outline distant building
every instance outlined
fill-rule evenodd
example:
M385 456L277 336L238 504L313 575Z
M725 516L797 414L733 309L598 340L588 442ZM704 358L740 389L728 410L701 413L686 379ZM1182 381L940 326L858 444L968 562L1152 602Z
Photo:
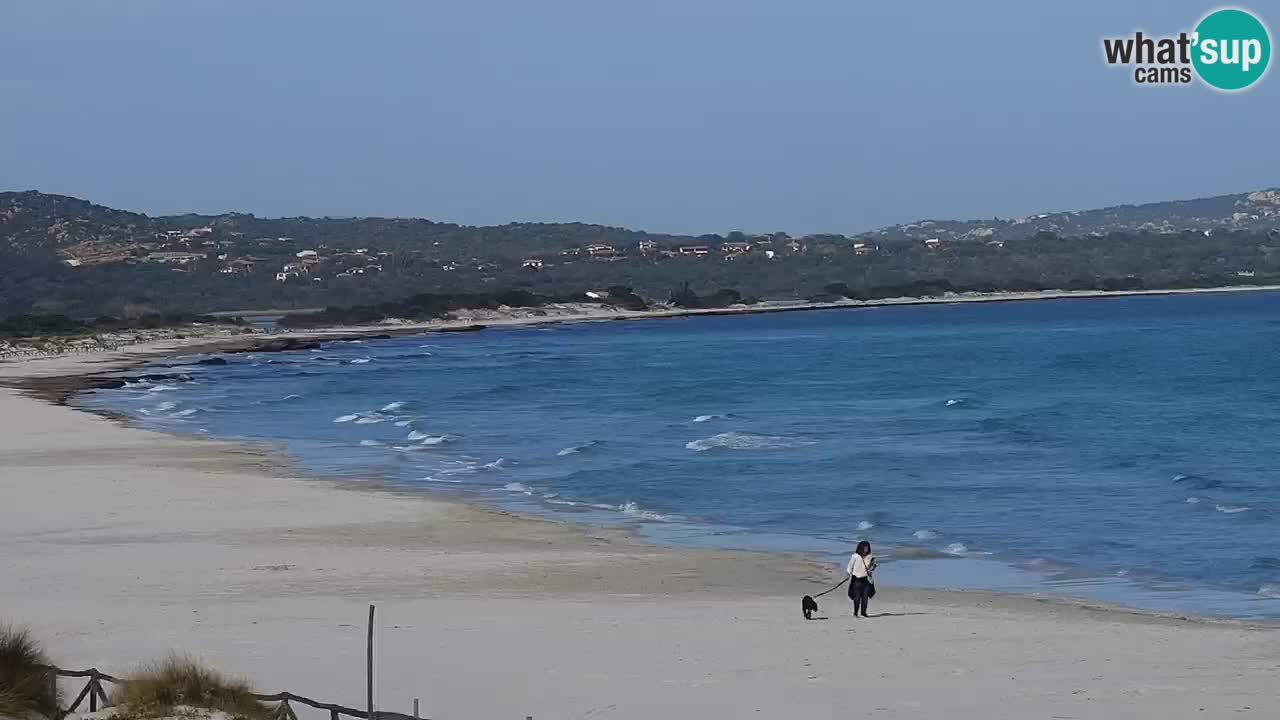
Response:
M275 279L280 282L287 282L291 278L296 278L300 275L296 272L289 272L285 271L276 273Z
M602 244L592 244L585 248L586 252L593 257L610 257L616 255L617 253L616 249L610 245Z
M941 246L942 242L939 238L929 238L924 241L925 246L929 248L936 248Z
M528 269L539 270L543 269L544 265L542 259L530 258L524 260L521 267Z
M750 251L752 246L749 242L725 242L720 244L720 248L723 252L731 254L744 254Z
M318 258L318 251L308 249L299 251L295 255L296 257L305 259L306 258Z
M186 264L204 259L203 254L182 252L152 252L144 258L147 262L152 262L166 264Z
M709 254L710 248L704 245L697 245L695 246L682 246L678 248L677 252L682 255L700 256Z
M651 240L641 240L638 244L638 248L640 252L645 253L656 251L658 248L658 242Z
M864 256L870 254L875 248L864 242L858 242L853 244L853 249L856 256Z

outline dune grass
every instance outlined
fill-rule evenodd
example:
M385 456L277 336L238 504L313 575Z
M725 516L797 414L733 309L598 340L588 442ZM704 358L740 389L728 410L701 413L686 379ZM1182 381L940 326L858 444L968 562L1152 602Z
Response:
M253 697L254 691L245 681L226 676L189 658L176 656L157 662L128 678L112 699L121 709L120 717L128 718L162 717L173 714L175 706L224 712L233 717L249 720L263 720L269 716L269 708Z
M34 716L56 718L60 712L58 691L50 684L47 666L49 662L39 645L27 631L7 626L0 626L0 716L15 718L26 718Z

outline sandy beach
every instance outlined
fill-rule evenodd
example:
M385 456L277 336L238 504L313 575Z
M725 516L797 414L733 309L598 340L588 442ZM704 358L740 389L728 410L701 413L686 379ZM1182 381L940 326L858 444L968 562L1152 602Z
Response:
M264 692L284 690L354 706L363 705L364 617L368 603L378 604L378 708L407 713L420 697L424 716L434 718L697 718L874 716L888 718L1178 718L1277 717L1280 638L1277 628L1166 617L1045 599L979 593L896 589L886 571L869 620L853 620L840 592L820 600L825 620L804 622L798 600L838 579L830 570L791 556L651 547L618 532L521 517L466 504L303 476L269 448L167 436L0 389L0 620L30 626L61 666L124 673L139 663L177 650L249 678ZM96 372L191 345L185 339L107 354L0 364L0 380Z

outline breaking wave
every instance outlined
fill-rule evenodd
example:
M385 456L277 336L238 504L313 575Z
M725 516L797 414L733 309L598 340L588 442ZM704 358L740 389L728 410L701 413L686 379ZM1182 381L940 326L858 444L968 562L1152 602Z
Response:
M567 447L562 449L557 452L557 456L567 456L580 453L603 444L603 441L593 440L587 442Z
M661 522L665 522L671 520L670 516L643 509L633 502L627 502L617 507L617 510L626 516L642 520Z
M814 445L815 441L783 436L773 436L739 432L726 432L702 439L691 441L684 445L687 449L700 452L718 449L749 450L761 450L790 449Z

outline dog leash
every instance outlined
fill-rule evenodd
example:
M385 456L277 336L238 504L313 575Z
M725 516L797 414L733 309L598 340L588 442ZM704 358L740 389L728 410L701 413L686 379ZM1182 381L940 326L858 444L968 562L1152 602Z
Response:
M822 592L812 596L815 599L831 592L837 589L845 584L849 580L849 576L847 576L838 583L832 587Z

